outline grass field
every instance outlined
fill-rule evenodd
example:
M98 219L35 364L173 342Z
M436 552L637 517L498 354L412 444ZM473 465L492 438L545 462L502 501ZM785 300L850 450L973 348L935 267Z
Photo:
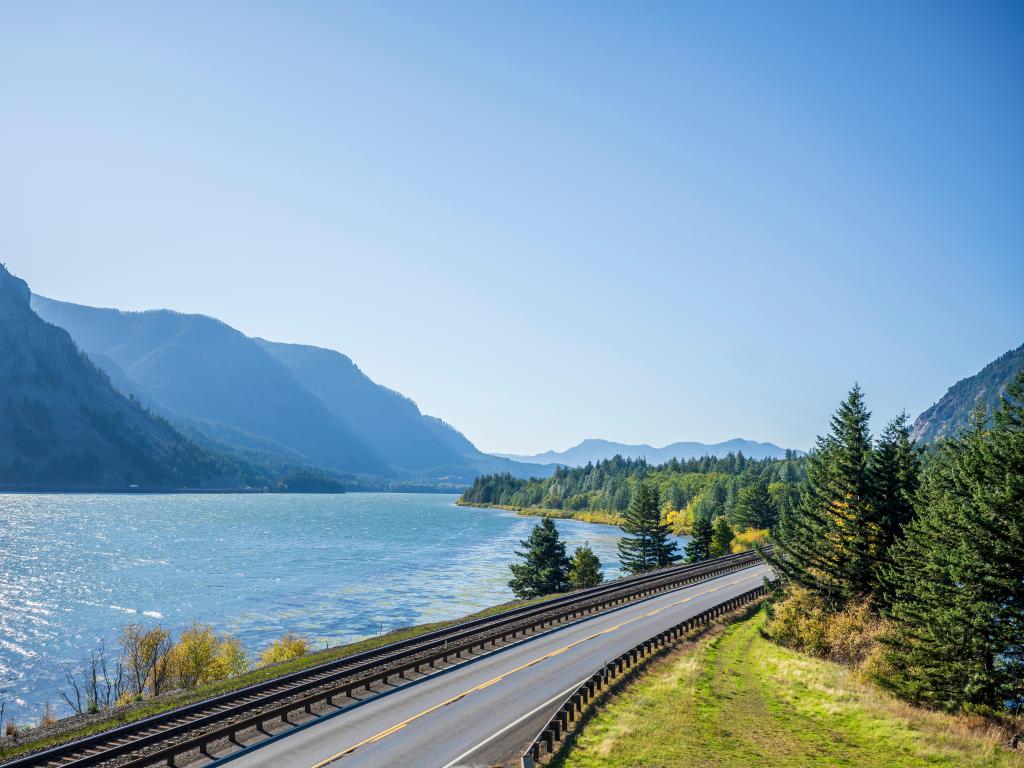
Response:
M669 768L699 766L722 768L819 768L823 766L870 768L1024 766L1024 753L1010 753L1000 746L1001 734L979 722L913 708L857 680L848 669L779 647L760 636L761 612L663 659L621 692L584 727L574 748L555 764L563 768Z

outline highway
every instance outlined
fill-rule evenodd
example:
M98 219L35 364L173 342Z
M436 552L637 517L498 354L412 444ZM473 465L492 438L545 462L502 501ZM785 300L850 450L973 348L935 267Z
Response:
M393 765L409 768L478 768L517 764L518 756L565 697L605 662L653 635L720 602L759 585L770 572L769 566L762 564L645 599L507 647L470 662L454 666L287 733L278 738L216 762L234 768L382 768Z

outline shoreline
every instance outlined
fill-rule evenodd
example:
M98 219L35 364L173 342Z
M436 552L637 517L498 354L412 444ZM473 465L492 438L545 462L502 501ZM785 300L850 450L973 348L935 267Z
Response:
M577 512L559 509L536 507L523 508L510 505L475 503L465 502L460 498L454 503L458 506L485 509L499 509L514 512L519 516L528 517L548 517L554 519L569 519L585 523L621 527L622 519L619 515L610 512L582 510Z

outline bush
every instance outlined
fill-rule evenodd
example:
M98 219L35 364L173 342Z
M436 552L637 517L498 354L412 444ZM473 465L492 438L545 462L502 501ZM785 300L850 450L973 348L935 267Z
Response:
M826 657L829 647L827 628L828 616L821 601L812 593L806 590L793 587L783 599L769 606L769 618L765 625L764 632L766 636L781 645L803 651L816 656Z
M235 638L226 635L217 637L210 625L196 622L184 632L169 654L170 677L177 688L188 690L247 671L250 664L241 643Z
M267 666L301 657L309 652L309 647L306 640L297 635L288 633L273 642L261 652L259 666Z
M878 641L885 625L874 615L869 601L851 604L841 611L836 612L828 608L820 598L808 590L791 586L783 598L770 606L768 619L763 633L777 643L822 658L856 667L867 676L875 676L885 660Z
M732 553L738 553L754 549L755 544L768 545L769 532L767 529L749 528L736 534L732 542L731 549Z

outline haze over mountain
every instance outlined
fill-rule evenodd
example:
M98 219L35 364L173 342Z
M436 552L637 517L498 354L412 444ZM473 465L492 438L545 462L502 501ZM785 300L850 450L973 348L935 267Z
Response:
M626 458L645 458L650 464L660 464L675 458L682 460L707 456L722 457L731 452L735 454L741 452L748 458L783 458L787 450L774 444L736 438L721 443L709 444L697 442L678 442L659 448L644 444L632 445L597 439L587 439L575 446L564 451L549 450L543 453L532 455L496 454L501 457L525 463L548 464L561 464L569 466L579 466L620 455Z
M1006 386L1024 367L1024 344L1005 353L984 367L976 374L959 381L949 388L942 398L919 415L913 425L912 438L924 442L931 442L940 438L954 436L968 425L975 406L981 401L991 412L995 407Z
M234 487L267 479L244 464L215 455L195 445L165 421L155 417L114 388L107 376L80 352L66 331L44 321L31 310L29 286L0 265L0 483L19 486L113 486Z
M348 357L333 350L250 338L215 318L163 310L134 312L88 307L33 295L32 306L41 317L67 330L78 344L124 393L133 395L189 433L232 448L255 451L335 471L373 476L465 482L482 472L509 471L519 474L538 470L480 452L466 438L444 422L421 414L413 401L370 380Z

